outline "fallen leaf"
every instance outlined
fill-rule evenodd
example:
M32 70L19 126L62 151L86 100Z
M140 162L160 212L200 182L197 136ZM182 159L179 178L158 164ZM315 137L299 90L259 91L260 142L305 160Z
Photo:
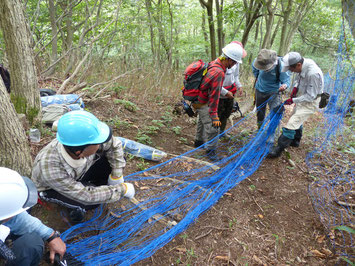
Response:
M332 256L333 253L328 249L324 248L321 249L322 253L323 253L327 256Z
M260 179L262 180L266 180L268 179L264 176L261 176Z
M265 217L261 214L258 214L258 216L261 220L262 219Z
M314 256L322 258L326 257L326 255L317 250L311 250L311 252Z
M145 186L141 187L140 186L140 190L146 190L151 189L149 187Z
M147 172L143 172L144 177L145 176L148 176L148 173Z
M188 250L186 248L180 247L176 247L176 250L181 253L184 253Z
M230 260L228 256L216 256L215 259L223 260L228 261Z
M223 194L227 196L232 196L232 194L227 192L228 193Z
M135 186L139 188L138 182L137 181L133 182L135 183Z
M259 258L255 255L253 255L253 260L259 264L262 265L264 264L260 258Z
M326 236L324 235L320 235L322 236L318 236L316 239L318 243L323 243Z

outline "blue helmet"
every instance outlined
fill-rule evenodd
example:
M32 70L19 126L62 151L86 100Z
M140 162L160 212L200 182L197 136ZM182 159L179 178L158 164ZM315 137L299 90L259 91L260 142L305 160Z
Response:
M106 124L102 122L92 114L86 111L80 110L72 111L67 113L60 118L58 122L58 128L56 136L59 142L67 146L79 146L95 144L100 144L106 142L111 136L111 130Z

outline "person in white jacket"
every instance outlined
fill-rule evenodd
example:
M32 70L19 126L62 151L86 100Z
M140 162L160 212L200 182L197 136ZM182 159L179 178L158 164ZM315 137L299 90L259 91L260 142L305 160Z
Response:
M220 128L220 132L224 131L226 127L227 121L230 116L232 112L234 102L234 98L238 91L238 95L241 96L243 92L242 85L239 79L239 75L240 65L236 64L231 68L226 70L225 77L221 91L220 96L218 108L218 114L221 124ZM242 58L245 58L247 55L247 53L243 47L242 42L234 41L230 43L235 43L242 47L243 51Z
M278 145L272 149L268 156L271 158L279 157L284 149L291 145L291 146L298 147L301 141L304 122L319 109L320 96L323 92L324 85L323 74L321 70L313 60L304 58L297 52L290 52L283 57L284 66L282 71L290 71L296 73L295 80L295 85L291 93L290 98L285 101L285 105L295 104L292 114L285 127L283 128L282 133L278 140Z

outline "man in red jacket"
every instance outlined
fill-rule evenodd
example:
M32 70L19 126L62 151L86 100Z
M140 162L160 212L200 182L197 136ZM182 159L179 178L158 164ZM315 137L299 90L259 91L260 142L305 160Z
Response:
M222 55L208 65L208 70L201 83L198 101L193 104L193 106L196 110L199 116L195 141L195 147L202 145L205 141L206 138L208 142L206 145L206 153L210 160L217 161L220 159L216 154L216 150L218 139L214 138L219 134L219 128L221 125L218 115L218 106L220 94L224 79L226 70L231 68L237 63L241 64L242 62L243 48L239 45L235 43L230 43L222 49ZM210 140L214 139L214 142Z

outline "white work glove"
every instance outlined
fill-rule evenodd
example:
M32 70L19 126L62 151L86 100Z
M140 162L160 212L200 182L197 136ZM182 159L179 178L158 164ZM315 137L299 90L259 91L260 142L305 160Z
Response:
M114 178L110 173L107 184L110 185L115 185L124 183L124 179L123 176L117 177L115 176Z
M0 225L0 240L4 242L5 242L5 240L10 233L10 228L4 225Z
M125 197L126 197L130 199L132 199L134 197L135 193L135 189L133 185L134 184L128 183L123 183L123 184L125 188L124 198Z

